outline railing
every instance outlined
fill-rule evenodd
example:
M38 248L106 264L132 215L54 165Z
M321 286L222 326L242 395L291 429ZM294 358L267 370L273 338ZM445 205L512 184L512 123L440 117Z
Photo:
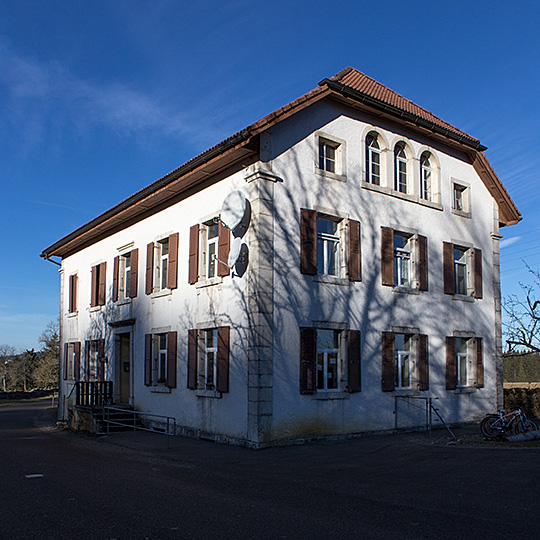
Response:
M137 431L142 431L166 435L167 437L167 449L169 449L169 437L176 435L176 418L128 409L109 406L103 406L103 421L107 427L107 434L109 434L109 426L119 426L133 429L133 439L135 443ZM154 427L145 427L142 423L137 421L144 418L164 420L159 423L167 427L162 428ZM110 411L120 412L126 415L133 415L130 421L120 421L116 419L111 419Z
M103 406L112 403L113 393L113 381L79 381L75 383L76 395L75 405L80 406Z

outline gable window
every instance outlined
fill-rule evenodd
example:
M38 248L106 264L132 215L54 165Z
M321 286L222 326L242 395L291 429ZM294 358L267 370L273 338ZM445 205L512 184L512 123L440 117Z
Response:
M306 209L301 209L300 220L300 268L302 274L328 276L345 277L341 273L345 271L342 262L346 252L347 267L346 271L347 277L350 281L361 281L361 239L360 222L353 220L346 220L320 213L314 210Z
M207 391L211 393L225 393L229 391L229 361L230 339L230 326L202 329L191 329L188 333L188 373L187 388L194 390Z
M375 185L380 185L381 169L381 156L380 145L378 139L378 135L375 133L369 133L366 138L366 181Z
M175 233L170 236L148 244L147 249L145 291L148 295L153 293L177 288L178 264L178 256L179 234ZM132 275L134 267L133 261L131 261L130 270L130 280Z
M443 245L443 268L444 290L445 294L453 295L472 296L479 299L483 297L482 288L482 253L480 249L476 249L444 242Z
M74 274L69 276L68 297L68 313L77 313L77 305L78 283L78 274Z
M466 187L462 185L454 183L453 186L453 209L460 212L468 212L467 206Z
M428 271L427 238L422 235L398 231L387 227L381 227L381 273L382 285L396 287L404 287L424 291L428 291Z
M135 249L130 252L115 257L114 262L113 291L113 301L123 301L137 296L138 276L138 249Z
M332 141L325 139L319 138L319 169L333 173L337 172L336 162L339 145Z
M320 132L315 132L315 143L314 168L316 173L322 176L336 180L346 181L345 170L345 141L331 135Z
M425 200L430 201L432 200L432 168L430 160L430 152L425 152L421 155L420 164L421 172L421 176L420 197Z
M479 337L468 337L465 333L458 336L446 337L446 388L449 390L471 387L482 388L484 385L483 340Z
M80 376L81 343L79 342L64 343L64 359L63 380L79 380Z
M318 392L331 392L346 391L352 393L361 391L360 346L360 332L355 330L339 330L327 328L318 328L306 327L300 329L300 393L305 394L314 394ZM347 363L343 361L346 355Z
M106 301L106 262L93 266L91 270L91 307L93 307L105 305Z
M340 261L340 249L339 222L325 217L317 217L317 269L319 275L339 275Z
M145 386L161 386L171 388L176 388L177 352L177 332L163 332L145 335Z
M395 162L395 167L394 190L403 193L407 193L407 156L405 152L404 144L398 143L395 148L394 154Z
M206 222L201 225L197 224L190 228L189 243L189 257L188 282L193 285L200 280L212 280L218 277L224 277L230 274L230 270L228 266L219 261L228 262L230 246L230 231L216 218Z
M417 329L402 329L406 331L401 330L397 332L382 332L382 390L386 392L410 389L414 390L427 391L429 387L428 335L419 334Z

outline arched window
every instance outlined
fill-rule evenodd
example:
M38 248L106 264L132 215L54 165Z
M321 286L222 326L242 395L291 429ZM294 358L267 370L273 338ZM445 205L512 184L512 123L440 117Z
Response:
M398 143L395 148L394 155L395 153L395 175L394 188L395 190L403 193L407 193L407 158L404 147L403 143Z
M430 152L424 152L421 156L420 162L421 172L421 176L420 197L425 200L432 201L432 169L430 159Z
M380 146L378 141L378 137L376 133L369 133L366 138L366 181L376 185L380 185Z

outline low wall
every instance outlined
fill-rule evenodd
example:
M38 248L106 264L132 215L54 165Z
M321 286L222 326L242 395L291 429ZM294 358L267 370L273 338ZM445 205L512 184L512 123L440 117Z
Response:
M8 392L0 392L0 401L7 400L17 400L32 399L50 396L57 393L56 388L51 390L35 390L27 392L20 391Z
M510 383L513 387L507 387L508 382L504 384L504 407L508 410L512 410L518 407L522 407L529 416L540 419L540 383ZM528 387L529 384L539 386Z

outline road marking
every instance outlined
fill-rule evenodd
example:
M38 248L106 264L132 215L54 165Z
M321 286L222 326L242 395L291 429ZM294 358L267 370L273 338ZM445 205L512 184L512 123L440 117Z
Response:
M29 474L25 475L25 478L30 479L36 478L40 478L44 476L43 474L37 473L35 474Z

